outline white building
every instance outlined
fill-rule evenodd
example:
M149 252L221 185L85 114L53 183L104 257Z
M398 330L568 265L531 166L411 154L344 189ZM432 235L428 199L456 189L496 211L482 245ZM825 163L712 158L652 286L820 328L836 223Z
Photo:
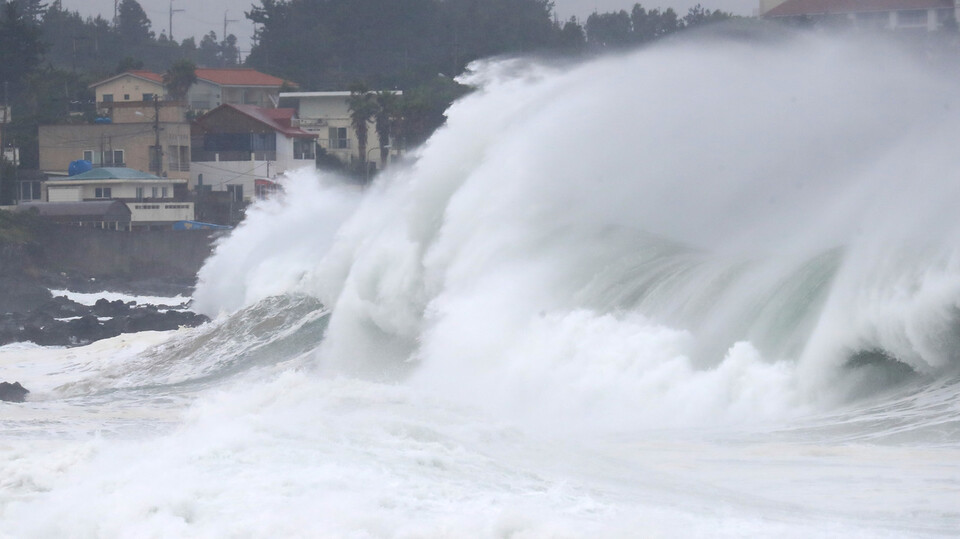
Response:
M84 173L66 177L52 177L45 182L48 202L56 203L118 200L125 203L131 212L130 223L133 228L143 228L172 225L175 221L190 221L194 219L194 204L185 200L187 180L183 179L163 178L136 170L127 168L106 167L93 169Z
M250 105L225 104L194 120L191 130L191 187L230 192L233 201L250 201L271 189L275 178L286 171L306 167L315 167L316 135L296 127L295 111L291 109L267 109Z
M360 160L358 138L352 126L349 105L350 91L330 91L328 92L284 92L280 94L280 106L288 106L296 109L299 120L298 126L305 131L316 134L318 144L323 150L347 165ZM366 145L366 161L376 164L378 169L382 169L386 163L381 161L380 145L374 122L368 122L368 131ZM399 155L399 150L392 144L387 157ZM392 92L399 97L403 92Z
M760 0L760 15L767 19L808 24L820 24L851 27L863 30L892 30L901 31L932 32L955 26L956 16L954 0Z

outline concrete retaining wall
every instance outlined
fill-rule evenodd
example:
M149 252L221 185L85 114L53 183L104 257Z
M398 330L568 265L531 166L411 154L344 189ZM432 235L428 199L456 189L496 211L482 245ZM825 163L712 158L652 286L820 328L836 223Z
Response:
M173 279L193 279L205 260L211 252L215 236L209 231L139 231L127 232L63 226L56 226L45 231L40 235L41 265L47 270L79 273L88 277L142 279L160 278Z

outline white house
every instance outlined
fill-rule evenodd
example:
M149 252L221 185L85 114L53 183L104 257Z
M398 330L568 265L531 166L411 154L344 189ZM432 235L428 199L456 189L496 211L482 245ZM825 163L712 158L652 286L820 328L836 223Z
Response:
M194 220L194 203L185 201L187 180L183 179L163 178L129 168L105 167L93 169L84 173L66 177L52 177L45 182L48 202L56 203L118 200L126 204L131 214L130 223L133 228L145 228L161 226L170 226L173 222Z
M926 32L931 32L955 26L956 16L954 0L760 0L760 13L763 18L777 20L851 27L866 30L888 30Z
M352 126L348 101L351 95L349 91L330 91L326 92L284 92L280 94L280 106L288 106L296 109L299 120L298 126L305 131L316 134L321 148L344 163L351 163L360 160L358 138ZM380 145L374 122L368 122L368 131L366 147L367 161L376 164L381 170L386 163L380 161ZM388 156L395 156L399 154L398 149L391 147ZM393 92L399 96L403 92Z
M270 109L249 105L224 104L196 119L191 127L191 187L230 192L233 201L250 201L274 187L273 179L286 171L306 167L315 167L316 135L295 127L295 110L286 108Z

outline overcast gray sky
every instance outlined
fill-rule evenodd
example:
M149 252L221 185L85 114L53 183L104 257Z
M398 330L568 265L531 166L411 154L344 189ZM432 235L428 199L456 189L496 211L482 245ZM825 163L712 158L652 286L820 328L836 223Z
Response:
M249 11L253 4L260 5L259 0L172 0L173 8L186 10L173 15L173 35L179 41L192 35L199 41L202 36L211 30L215 31L219 39L223 38L224 18L228 19L227 32L237 35L242 50L249 50L253 27L244 15L244 11ZM637 0L555 0L555 11L562 21L572 16L584 19L594 11L607 12L622 9L629 11ZM63 8L73 11L78 11L85 16L101 15L105 18L112 19L114 12L114 0L62 0ZM154 32L168 31L171 0L138 0L150 19ZM757 0L699 0L705 8L729 11L739 15L752 15L758 4ZM648 0L639 2L648 8L665 8L672 7L682 15L692 6L696 4L698 0Z

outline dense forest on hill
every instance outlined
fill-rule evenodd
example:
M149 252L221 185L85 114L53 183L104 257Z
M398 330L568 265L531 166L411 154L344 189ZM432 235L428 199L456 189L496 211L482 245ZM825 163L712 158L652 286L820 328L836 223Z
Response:
M3 127L4 143L20 147L21 169L38 167L37 125L91 121L94 110L89 84L128 69L148 69L162 74L185 59L201 67L246 66L298 83L301 90L345 90L360 84L373 89L403 90L403 108L420 119L421 131L412 138L422 140L442 121L442 114L450 102L465 91L451 79L474 59L498 55L541 54L576 56L640 44L690 27L731 17L726 13L705 10L698 5L682 17L670 9L662 11L635 4L632 10L593 14L583 23L575 19L556 21L550 0L261 0L245 15L257 25L248 56L242 58L237 37L231 34L220 39L212 30L198 42L192 37L176 42L163 32L158 35L137 0L120 0L115 21L63 9L60 0L0 0L0 97L13 109L13 122ZM0 184L0 199L8 188Z

